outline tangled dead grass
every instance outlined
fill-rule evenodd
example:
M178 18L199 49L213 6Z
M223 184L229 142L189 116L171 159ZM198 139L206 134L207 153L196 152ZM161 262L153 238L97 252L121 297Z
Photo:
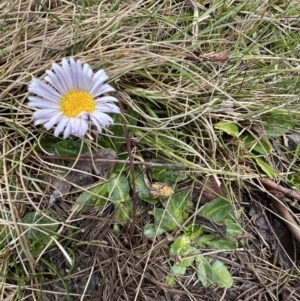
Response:
M148 1L38 1L1 1L0 6L0 94L1 184L0 199L2 233L10 233L10 238L1 236L0 271L1 300L67 300L66 287L71 291L69 300L262 300L299 300L299 271L295 262L293 269L283 270L277 266L271 248L250 220L249 212L253 203L258 203L263 217L268 214L261 192L247 194L240 190L244 180L256 184L254 179L260 176L256 169L249 169L251 158L244 157L244 150L233 143L225 146L213 125L221 120L235 121L244 131L263 122L261 117L276 112L299 120L298 107L299 83L296 77L299 60L299 39L297 32L299 26L297 1L269 4L263 2L205 1ZM27 105L27 86L34 77L41 77L53 62L71 56L91 64L94 70L102 68L110 75L110 81L116 88L118 97L125 107L131 108L137 113L138 125L132 129L135 147L141 150L145 149L172 162L183 164L190 169L191 175L198 174L212 175L215 181L225 184L227 194L237 206L244 209L243 227L249 238L248 244L234 251L203 251L225 262L234 278L234 285L231 289L203 288L196 280L195 271L190 270L189 275L178 277L176 288L166 286L165 278L169 271L168 246L177 233L150 242L143 237L141 228L151 220L147 213L150 205L144 205L137 214L136 235L132 244L128 241L129 225L116 234L112 229L112 209L109 205L100 211L94 210L87 215L72 216L70 202L61 202L50 208L46 205L50 188L49 177L54 174L58 164L39 160L33 149L40 139L49 135L41 126L34 128L30 111ZM33 255L26 239L22 219L26 212L41 212L50 217L59 228L52 242L54 246L49 252L46 248ZM77 259L70 272L69 260ZM206 187L202 189L195 198L200 199ZM95 149L97 141L91 143Z

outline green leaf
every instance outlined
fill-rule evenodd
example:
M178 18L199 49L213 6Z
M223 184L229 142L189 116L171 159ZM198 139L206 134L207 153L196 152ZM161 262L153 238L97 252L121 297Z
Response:
M226 218L230 218L230 214L234 216L234 213L232 205L229 201L223 198L217 198L207 203L200 209L199 214L215 222L221 222Z
M235 222L234 221L229 219L225 219L224 222L224 223L226 226L226 232L228 236L233 237L241 234L242 232L243 234L243 228Z
M219 249L230 250L237 248L238 244L236 240L233 238L219 237L221 238L216 238L213 240L206 241L206 245L211 248L215 249Z
M98 141L98 146L99 144L100 148L111 148L111 144L110 141L104 140L105 139L101 139Z
M55 144L63 141L62 139L55 137L47 137L45 138L41 138L39 142L39 145L36 145L35 149L37 150L35 151L40 151L48 153L53 155L57 154L55 148Z
M163 234L164 232L165 234L165 230L161 229L162 228L157 229L154 224L150 223L148 224L144 227L144 228L143 232L144 236L150 239L155 238L157 236L159 236Z
M147 213L154 216L154 223L156 228L158 228L158 227L168 232L171 232L176 229L180 225L177 221L174 216L164 209L160 208L154 208L153 212L152 210Z
M139 117L139 113L133 109L134 108L130 106L130 108L129 106L126 112L126 118L128 125L135 126L137 125L138 117Z
M217 238L215 237L220 237L213 234L205 234L207 235L202 235L197 242L197 245L202 248L206 248L207 244L211 241L215 239Z
M294 157L294 159L298 158L300 151L300 143L299 141L295 150Z
M274 138L281 137L292 129L294 128L294 127L298 122L290 119L286 116L269 116L265 118L262 119L266 122L266 124L263 129L265 134L270 138Z
M190 240L193 240L199 237L203 232L203 228L200 226L196 224L190 224L190 225L184 228L184 233L188 236Z
M146 185L145 186L144 178L143 174L136 170L135 173L136 174L138 175L135 180L135 184L136 192L137 192L139 197L143 200L144 196L146 198L150 198L151 196L149 191Z
M128 181L125 175L123 174L118 174L112 173L110 176L110 180L107 184L107 189L111 202L115 204L115 205L119 205L121 203L127 201L125 200L130 200L130 196L129 193L130 189Z
M292 186L293 186L297 189L300 190L300 173L298 169L297 173L292 174L288 175L288 178Z
M166 283L170 286L175 286L176 283L174 277L173 277L169 275L167 275L166 279Z
M232 277L229 272L227 268L221 261L217 260L216 260L214 264L212 266L213 275L212 276L212 281L216 284L221 288L228 288L232 287L233 283L233 281Z
M187 267L191 264L190 262L191 261L187 262L190 263L190 264L187 265L187 263L186 262L182 261L183 262L174 263L171 270L173 274L178 275L185 275Z
M155 226L165 230L165 231L170 232L174 230L185 222L188 217L187 211L189 203L188 196L189 192L181 192L183 193L178 193L172 196L171 199L165 202L167 207L165 209L159 208L154 208L154 210L147 213L154 215L154 222Z
M125 142L125 131L123 122L124 122L121 114L112 114L111 117L113 118L114 122L109 128L109 130L115 135L111 136L105 136L102 140L108 142L108 145L116 151L118 152L124 144Z
M183 250L190 247L190 242L191 242L188 236L184 234L182 235L181 235L177 238L175 240L171 245L170 248L170 256L175 255L173 254L182 255Z
M194 254L195 255L199 255L199 251L198 248L197 248L193 246L189 246L188 248L183 249L182 256L183 257L189 257L193 258L194 261ZM189 259L187 258L185 259L183 260L185 260ZM192 255L193 257L191 257Z
M192 254L187 254L186 256L190 258L187 258L181 260L181 261L176 264L180 264L180 266L187 268L191 266L193 263L195 259L192 256L193 255L195 254L195 250L197 250L193 247L190 247L189 253L190 253ZM188 255L192 255L190 256Z
M37 254L43 250L45 246L47 246L51 241L52 237L59 226L51 219L39 213L31 212L25 215L22 221L24 225L25 235L29 241L30 249L33 254Z
M173 185L176 181L179 182L184 180L187 179L188 175L187 172L175 168L155 167L150 174L152 179L158 182L166 183L169 186L173 186Z
M125 224L130 221L132 210L132 201L130 200L126 200L126 201L116 204L114 217L117 223L121 224Z
M81 213L86 211L92 207L96 205L100 207L104 205L106 203L108 194L107 189L107 183L101 183L101 184L93 188L92 188L88 191L81 193L78 198L77 198L75 203L72 207L72 211L77 213L81 212Z
M81 147L81 143L77 142L73 140L66 140L59 142L54 145L56 153L60 156L63 157L76 157L81 154L87 153L89 151L87 147L83 145L81 153L80 152Z
M210 264L204 256L200 255L198 256L197 256L195 260L196 264L197 272L197 276L198 280L202 283L204 287L209 287L212 278L213 272L212 268Z
M271 166L263 159L259 157L256 157L254 158L259 167L264 171L262 172L265 172L266 176L267 174L269 178L273 179L275 175L275 172Z
M26 236L31 239L38 239L36 240L43 239L44 237L48 237L50 232L54 232L57 230L58 226L57 224L54 224L54 221L46 216L43 215L39 213L31 212L25 215L22 221L25 224L29 224L23 227L29 230L26 232Z
M234 216L235 220L239 220L240 219L242 214L242 210L235 210L234 212Z
M235 124L237 123L226 121L222 121L218 123L215 126L216 129L219 129L234 137L237 137L239 130L237 125Z
M128 171L130 171L130 164L118 163L116 163L114 168L114 172L117 173L123 173L121 172L126 173ZM118 159L121 160L130 160L128 159L128 155L129 154L126 153L118 155ZM130 172L129 173L130 175Z
M150 116L156 119L158 118L157 113L156 115L155 111L152 110L150 106L147 106L145 107L147 111Z
M172 267L172 272L176 275L185 275L186 271L186 267L185 266L181 266L179 262L178 265L176 262Z
M143 196L141 199L146 202L153 205L158 203L159 201L159 200L154 198L150 196L150 197Z
M184 192L174 194L171 198L170 200L166 201L167 205L167 209L180 223L181 224L184 222L187 217L187 210L188 210L190 206L189 197L189 191L182 191Z
M262 138L254 138L253 136L249 135L245 136L244 137L244 143L246 148L252 151L254 150L255 151L260 154L265 155L271 154L272 150L272 145L266 140Z

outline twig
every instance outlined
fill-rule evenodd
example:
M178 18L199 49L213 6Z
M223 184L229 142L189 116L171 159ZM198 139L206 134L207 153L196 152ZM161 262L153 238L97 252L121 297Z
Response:
M178 168L176 169L188 169L186 166L177 164L167 163L146 162L136 161L125 160L111 159L106 159L96 158L98 159L93 159L94 162L112 163L129 164L138 165L142 165L150 167L150 168L155 167ZM74 157L70 157L50 156L46 155L38 154L38 157L44 160L63 160L74 161L76 160L81 161L85 161L90 162L92 158L83 158L79 157L79 158Z
M300 194L290 189L284 187L278 184L277 184L273 181L269 179L261 178L260 181L263 185L268 187L269 188L276 190L282 193L288 198L293 198L300 201Z
M298 224L288 210L275 196L271 195L271 198L272 202L278 213L283 219L289 229L297 241L300 242L300 229ZM289 198L293 198L299 200L300 200L300 194L299 194L292 190L284 187L280 185L269 179L260 179L261 183L268 188L281 193L286 197Z
M138 195L136 190L135 179L135 174L134 169L133 158L131 150L131 139L130 134L127 127L127 122L124 116L125 116L121 100L119 103L121 114L123 118L123 122L124 126L126 141L126 146L129 158L130 169L132 180L132 193L133 191L132 200L132 223L130 231L130 240L132 243L134 236L135 232L136 212L136 206L138 199Z
M283 219L286 225L289 229L297 241L300 242L300 230L299 226L293 217L285 206L278 200L274 197L271 197L273 205L274 205L278 213Z

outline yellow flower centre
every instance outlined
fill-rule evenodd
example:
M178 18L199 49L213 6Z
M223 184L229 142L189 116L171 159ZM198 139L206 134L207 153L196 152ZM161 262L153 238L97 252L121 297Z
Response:
M84 112L92 113L94 111L95 107L95 102L93 98L88 92L81 90L71 90L62 97L60 103L60 109L63 114L68 117L74 117L78 116L79 113Z

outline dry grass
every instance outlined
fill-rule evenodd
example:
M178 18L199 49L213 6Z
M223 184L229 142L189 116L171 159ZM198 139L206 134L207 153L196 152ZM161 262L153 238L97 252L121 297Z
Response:
M300 117L299 110L299 8L298 1L212 1L153 1L96 1L90 0L72 1L1 1L0 6L0 142L0 249L0 300L68 300L63 285L78 286L78 296L70 296L70 300L265 300L300 300L298 269L296 260L293 269L285 270L276 265L271 245L261 239L261 234L248 213L255 203L260 203L262 215L268 217L268 204L264 202L265 190L256 180L261 174L254 157L238 138L233 139L215 128L216 123L223 120L236 123L239 127L239 135L251 133L256 139L266 135L263 131L269 119L278 116L298 122ZM152 220L147 212L152 207L145 203L137 213L136 236L132 245L128 242L129 225L116 234L111 228L113 206L92 210L89 215L75 216L71 211L72 197L51 207L46 204L51 190L49 179L55 175L59 164L39 159L35 152L35 147L43 137L48 137L53 134L33 125L32 112L27 105L27 87L33 77L41 77L54 61L60 62L62 58L72 56L92 65L93 70L104 69L110 75L110 82L118 91L116 95L125 109L131 108L137 115L138 125L130 127L135 151L147 150L153 156L186 166L197 184L199 175L212 177L225 185L227 194L237 207L244 210L242 225L249 239L247 244L235 251L202 250L214 259L221 258L229 268L234 280L234 286L230 289L213 288L205 289L197 282L194 270L177 279L177 287L169 288L164 282L172 264L168 257L168 247L179 231L150 242L143 237L141 228ZM27 212L40 213L50 218L57 227L48 251L46 247L35 255L25 235L29 230L22 220ZM283 161L283 168L269 164L279 179L299 190L297 153L293 160ZM291 213L298 222L298 207ZM91 148L97 148L97 141L89 141ZM282 153L274 151L274 157L284 158ZM296 125L294 132L298 135L300 127ZM56 292L56 298L46 291ZM275 160L270 154L268 162ZM289 150L284 155L294 155ZM87 294L97 294L94 299ZM199 200L205 188L197 196ZM251 192L246 194L245 185ZM69 261L73 262L72 271Z

